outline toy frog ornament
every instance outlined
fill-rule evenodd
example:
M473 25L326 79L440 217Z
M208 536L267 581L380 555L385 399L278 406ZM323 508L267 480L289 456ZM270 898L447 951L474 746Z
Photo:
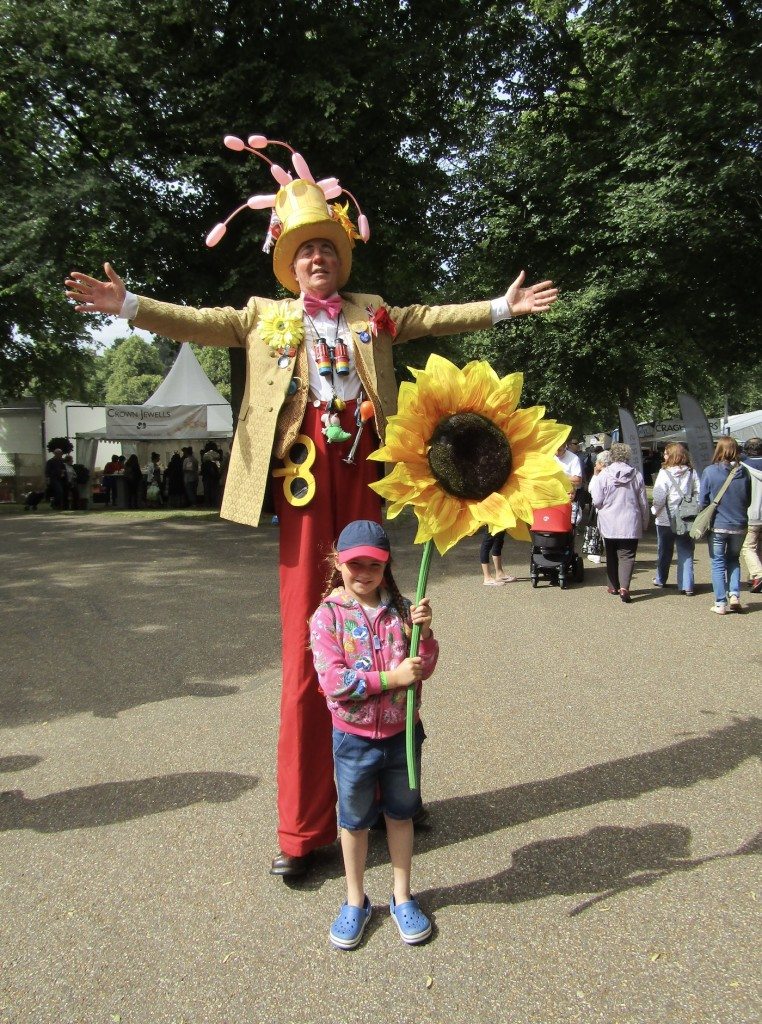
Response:
M339 443L344 442L352 436L341 427L339 415L335 412L323 414L321 418L324 425L322 432L329 443Z

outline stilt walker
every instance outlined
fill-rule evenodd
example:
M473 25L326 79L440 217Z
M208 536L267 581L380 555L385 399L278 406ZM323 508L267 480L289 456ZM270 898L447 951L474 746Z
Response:
M80 312L110 313L128 318L135 326L179 341L246 349L247 381L232 449L221 514L224 518L257 527L268 478L272 474L280 528L280 607L282 627L283 678L278 756L278 852L270 867L273 874L293 877L306 873L312 851L333 842L337 835L330 718L318 686L308 646L308 619L320 601L325 574L325 557L344 526L356 519L380 520L380 498L367 486L378 479L379 465L367 459L384 437L387 419L396 412L397 392L391 346L428 335L448 335L485 328L504 318L548 309L557 293L549 281L525 288L523 271L502 298L459 305L393 307L377 295L346 292L355 241L370 239L370 227L355 198L332 177L316 181L304 159L286 144L253 134L247 141L229 135L224 142L230 150L251 153L267 163L279 187L274 195L255 195L208 234L207 245L214 246L224 237L228 221L244 208L272 210L264 250L272 251L274 275L296 298L280 301L252 296L244 308L193 309L131 294L108 263L105 282L74 271L66 282L68 294ZM275 164L263 151L274 146L288 149L294 174ZM334 202L345 192L357 209L357 227L350 218L349 203Z

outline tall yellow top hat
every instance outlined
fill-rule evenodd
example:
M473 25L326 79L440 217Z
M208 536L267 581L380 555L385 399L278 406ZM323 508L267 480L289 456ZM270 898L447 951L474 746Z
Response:
M235 151L246 151L258 156L270 165L271 173L280 186L277 194L252 196L223 222L215 226L206 238L206 245L214 247L226 233L228 223L243 209L272 209L269 228L263 249L268 253L274 244L273 269L277 280L292 292L299 293L300 289L292 268L297 251L303 243L316 238L325 238L335 246L340 261L339 288L345 285L350 275L352 263L352 251L356 238L367 242L370 236L369 224L354 196L340 185L337 179L331 178L315 181L304 159L286 143L273 141L259 135L248 137L248 145L235 136L225 136L225 145ZM268 145L279 145L289 150L296 177L273 162L260 151ZM349 215L349 201L343 206L338 203L329 204L329 200L338 198L344 192L355 204L359 216L356 229Z

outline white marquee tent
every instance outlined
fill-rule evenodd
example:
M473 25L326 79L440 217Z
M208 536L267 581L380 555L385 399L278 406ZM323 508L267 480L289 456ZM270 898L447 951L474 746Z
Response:
M233 433L232 409L230 405L209 380L188 343L183 343L170 371L154 393L142 406L108 406L104 408L104 426L95 430L76 434L77 460L91 471L99 463L98 446L103 444L111 455L116 444L120 443L124 454L136 453L142 466L148 462L151 451L158 451L165 465L173 451L200 440L213 440L225 442L222 446L226 448ZM137 424L153 424L157 421L163 425L161 430L152 425L152 431L145 441L136 430Z

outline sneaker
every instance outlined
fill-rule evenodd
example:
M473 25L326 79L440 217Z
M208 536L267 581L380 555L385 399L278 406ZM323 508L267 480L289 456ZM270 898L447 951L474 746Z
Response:
M727 614L727 610L724 602L718 602L713 605L711 609L714 613L718 614L723 615Z
M730 595L728 605L728 612L734 612L739 613L743 611L743 607L741 604L740 599L738 595Z
M366 894L362 908L351 906L344 902L338 915L332 924L329 933L330 942L337 948L344 950L354 950L359 944L366 926L371 916L372 906Z
M416 899L412 899L402 904L396 905L393 894L390 901L390 912L398 928L401 937L406 944L413 945L424 942L431 934L432 930L431 922L421 909Z
M654 587L660 588L664 588L666 584L656 579L653 579L652 582Z

